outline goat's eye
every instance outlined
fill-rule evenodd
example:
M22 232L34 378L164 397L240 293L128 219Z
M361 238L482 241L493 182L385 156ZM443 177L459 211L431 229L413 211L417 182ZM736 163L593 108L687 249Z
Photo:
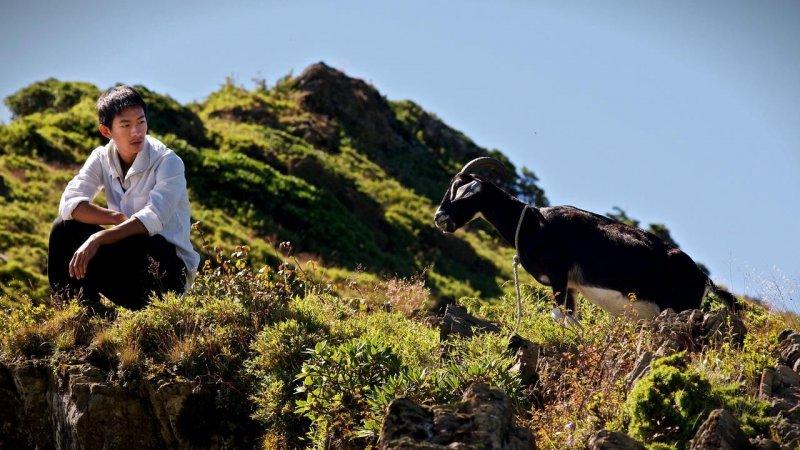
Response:
M480 191L480 182L476 181L473 181L460 187L456 190L454 195L453 200L459 200L473 195Z

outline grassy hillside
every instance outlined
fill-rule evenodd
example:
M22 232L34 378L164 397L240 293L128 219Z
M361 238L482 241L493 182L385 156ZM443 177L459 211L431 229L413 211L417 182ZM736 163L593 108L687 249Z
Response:
M452 236L442 235L432 224L432 214L452 175L469 159L489 155L502 159L515 174L517 170L499 151L483 149L412 101L388 101L372 86L319 63L270 87L258 82L251 90L229 80L200 103L186 105L139 86L148 103L150 132L176 151L185 163L194 225L191 239L205 259L192 291L182 298L169 295L136 312L112 307L97 315L72 302L58 303L50 300L45 273L48 231L62 190L92 149L101 144L93 106L100 89L87 83L46 80L24 88L5 100L15 117L0 130L0 406L16 399L7 372L28 374L42 367L64 388L75 370L101 378L92 389L153 397L159 386L188 385L202 402L196 425L181 432L192 446L287 448L367 448L375 446L387 404L402 395L424 405L454 403L475 380L499 387L511 400L517 423L532 432L540 449L586 448L590 434L601 429L620 430L656 449L683 449L713 408L726 408L741 422L745 435L789 442L782 424L795 419L776 410L775 402L758 390L762 374L789 360L780 350L794 321L750 302L741 315L746 332L733 334L730 316L708 313L718 307L710 298L703 312L644 323L616 319L581 301L582 329L558 327L550 318L549 293L523 273L523 316L516 331L510 250L490 227L476 222ZM441 299L457 300L469 313L497 324L500 332L448 337L425 310ZM507 348L513 333L540 346L534 384L512 369L516 358ZM542 205L548 202L532 171L522 168L511 178L494 180L511 192ZM636 380L629 378L645 354L655 355L649 371ZM723 317L715 327L709 317Z
M410 101L389 102L370 85L321 64L309 67L300 77L285 77L270 89L261 83L251 90L228 81L201 103L185 106L168 97L139 86L149 105L149 130L183 157L195 221L201 222L192 239L198 248L201 232L209 249L216 247L226 250L247 242L252 263L276 262L276 244L288 240L301 260L313 259L325 267L374 275L405 277L423 272L435 296L454 298L465 295L497 295L509 275L510 252L491 235L477 229L448 238L431 227L432 214L451 177L466 160L492 154L514 167L500 152L483 149ZM100 91L90 84L49 79L26 87L5 100L15 117L9 124L0 126L0 216L4 225L0 231L0 279L7 294L28 293L41 300L46 294L45 268L47 235L63 187L92 149L103 142L98 134L93 104ZM517 179L497 180L514 192Z

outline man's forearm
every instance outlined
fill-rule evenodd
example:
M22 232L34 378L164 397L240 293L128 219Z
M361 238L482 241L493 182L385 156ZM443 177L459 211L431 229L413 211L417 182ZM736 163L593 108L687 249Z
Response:
M129 218L122 223L110 228L98 232L97 235L98 243L102 245L113 243L130 236L140 234L149 234L147 229L141 221L137 218Z
M87 201L83 201L73 210L72 215L73 220L89 224L108 225L117 225L125 221L128 218L122 213L104 208Z

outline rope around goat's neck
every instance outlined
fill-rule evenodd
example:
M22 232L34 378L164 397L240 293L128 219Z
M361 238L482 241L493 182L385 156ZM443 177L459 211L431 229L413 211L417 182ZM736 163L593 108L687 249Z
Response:
M515 246L515 254L513 258L512 263L514 278L516 298L516 315L514 333L517 334L518 332L521 319L521 296L518 275L518 268L520 264L519 249L519 235L526 210L529 208L529 204L525 204L520 215L516 229L514 242Z

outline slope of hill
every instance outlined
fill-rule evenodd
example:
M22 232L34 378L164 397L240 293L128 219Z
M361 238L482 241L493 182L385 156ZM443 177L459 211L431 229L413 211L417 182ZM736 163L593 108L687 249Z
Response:
M250 91L229 81L200 104L183 106L168 97L139 86L149 105L149 129L177 152L185 162L194 216L200 223L209 245L229 250L241 242L250 243L252 262L276 261L275 244L289 240L298 254L329 267L405 277L426 270L428 282L437 296L453 298L463 295L499 294L499 285L508 278L510 253L490 235L476 231L461 234L459 238L443 236L430 226L432 213L449 180L465 161L490 154L506 162L513 173L514 167L501 153L483 149L410 101L389 102L368 84L320 63L307 68L298 78L285 77L271 89L261 85ZM47 80L25 88L6 99L15 119L0 128L0 217L5 225L0 231L1 277L7 293L29 292L41 297L46 293L44 274L47 232L64 185L93 148L100 144L93 104L100 91L90 84ZM514 179L498 180L511 190L525 194ZM197 247L201 247L198 233L192 237Z
M370 85L320 63L295 76L249 89L228 81L198 104L182 105L167 96L139 87L148 102L150 131L179 154L185 163L195 225L191 238L206 260L191 292L182 297L168 295L135 312L107 305L105 311L90 311L75 302L50 300L44 272L48 233L63 187L100 140L93 104L100 90L90 84L50 79L27 86L6 100L15 117L0 133L0 448L532 448L604 448L602 442L625 442L628 448L713 448L725 439L732 447L776 448L799 445L800 335L786 330L797 322L750 302L738 318L708 298L704 311L665 312L649 323L614 318L581 301L582 328L562 328L550 319L549 293L527 276L522 277L522 317L517 330L510 263L513 252L486 224L474 223L452 236L441 235L432 225L432 214L451 176L469 159L490 154L517 170L501 153L480 147L411 101L389 101ZM494 180L508 190L540 205L548 202L533 173L523 167L514 177Z

